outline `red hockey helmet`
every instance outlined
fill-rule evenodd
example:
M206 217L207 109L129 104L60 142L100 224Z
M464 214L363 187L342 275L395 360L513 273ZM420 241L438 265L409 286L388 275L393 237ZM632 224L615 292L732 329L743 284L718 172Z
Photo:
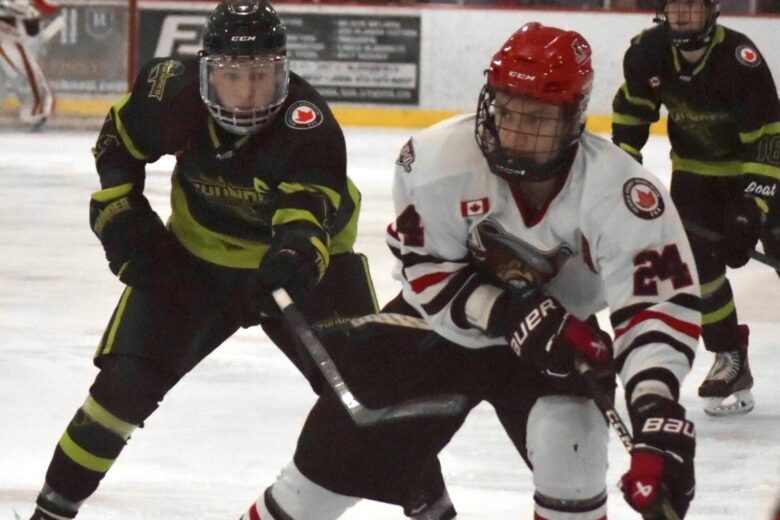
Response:
M543 26L535 21L525 25L513 34L494 56L487 72L488 85L497 90L534 98L544 102L561 105L571 103L590 93L593 76L591 64L591 47L579 33Z
M486 72L487 82L480 96L477 115L477 141L488 161L493 172L503 176L520 177L530 180L542 180L561 170L564 164L571 156L570 151L582 132L587 104L591 90L593 78L590 45L580 34L533 22L525 25L513 34L494 56ZM542 155L537 153L536 157L520 154L513 154L500 139L495 104L497 93L520 98L536 100L551 105L562 107L562 113L555 130L556 135L539 135L548 138L556 137L557 141L551 157L540 159Z

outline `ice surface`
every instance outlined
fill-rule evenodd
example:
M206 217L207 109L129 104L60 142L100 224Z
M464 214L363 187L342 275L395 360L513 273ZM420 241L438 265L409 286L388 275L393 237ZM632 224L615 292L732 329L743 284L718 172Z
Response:
M101 248L88 227L88 195L99 188L90 151L96 132L5 133L0 133L0 446L0 520L13 518L13 509L28 518L53 449L73 413L83 401L96 372L90 360L122 288L106 267ZM290 460L298 431L314 398L303 379L260 330L248 330L234 336L175 387L143 429L138 431L95 495L83 506L79 519L122 520L235 520ZM698 520L769 519L774 502L780 495L780 314L777 303L780 281L772 270L754 262L730 274L741 319L751 324L751 363L755 379L756 410L744 417L713 419L703 413L695 391L713 357L702 348L682 391L682 401L698 426L697 495L688 518ZM478 406L441 456L444 473L460 518L473 520L533 518L531 475L506 438L489 406ZM399 288L389 275L393 261L383 242L384 229L392 217L391 182L394 158L409 131L347 128L350 173L363 194L363 210L357 248L368 255L379 298L385 303ZM615 485L629 460L616 436L610 435L609 514L612 520L639 518L623 502ZM165 218L171 161L164 159L148 167L147 195ZM404 518L399 508L363 501L343 518L354 520L387 520ZM645 150L646 164L666 182L670 173L666 139L653 137Z

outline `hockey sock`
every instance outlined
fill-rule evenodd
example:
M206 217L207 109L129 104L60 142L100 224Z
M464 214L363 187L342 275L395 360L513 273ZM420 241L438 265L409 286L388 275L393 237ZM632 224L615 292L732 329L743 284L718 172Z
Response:
M734 303L733 294L729 281L724 276L720 276L714 280L701 285L702 301L702 336L706 349L712 352L719 352L736 350L739 342L737 323L737 315Z
M106 410L89 395L67 427L56 448L46 475L46 484L38 499L39 506L46 510L53 508L57 510L72 508L75 514L81 502L93 493L124 447L135 426L118 418Z

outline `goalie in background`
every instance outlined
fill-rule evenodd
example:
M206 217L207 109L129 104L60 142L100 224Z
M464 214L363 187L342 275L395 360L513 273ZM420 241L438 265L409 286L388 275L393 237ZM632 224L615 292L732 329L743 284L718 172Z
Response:
M618 89L613 102L612 141L641 162L641 150L648 138L650 123L657 121L662 104L669 110L668 131L671 147L672 175L670 192L683 220L723 235L723 241L714 242L688 230L702 289L703 341L706 349L715 354L713 365L698 390L706 412L714 416L745 414L754 409L753 380L748 361L748 325L739 323L732 289L727 276L727 267L743 267L760 237L766 253L780 259L780 103L772 74L760 51L747 36L716 23L720 6L718 0L665 0L657 2L656 26L633 38L624 58L624 84Z
M36 39L40 33L41 19L58 13L58 8L42 0L0 0L0 72L5 83L5 90L15 92L19 100L20 106L19 116L22 122L34 129L40 128L51 115L54 108L55 96L35 56Z

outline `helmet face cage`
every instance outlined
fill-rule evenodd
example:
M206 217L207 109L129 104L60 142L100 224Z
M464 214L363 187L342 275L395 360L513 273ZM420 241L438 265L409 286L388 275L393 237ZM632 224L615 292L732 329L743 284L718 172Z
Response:
M551 104L525 96L518 96L511 93L497 91L488 84L482 90L477 111L476 140L493 173L506 178L526 180L532 182L546 180L560 173L569 157L569 152L578 139L583 129L584 108L588 101L581 97L569 104Z
M286 31L275 11L266 0L222 0L208 18L203 40L203 49L200 53L200 94L210 113L221 127L233 133L245 135L257 132L272 122L275 115L280 111L288 93L289 65L286 56Z
M210 113L217 123L223 128L234 134L245 135L257 132L272 122L275 115L280 111L287 97L289 78L289 65L286 56L270 55L244 56L209 55L200 57L200 94Z
M656 5L656 17L654 21L663 25L666 29L668 35L673 44L682 50L690 51L699 49L708 45L713 37L715 24L720 10L719 0L659 0Z

